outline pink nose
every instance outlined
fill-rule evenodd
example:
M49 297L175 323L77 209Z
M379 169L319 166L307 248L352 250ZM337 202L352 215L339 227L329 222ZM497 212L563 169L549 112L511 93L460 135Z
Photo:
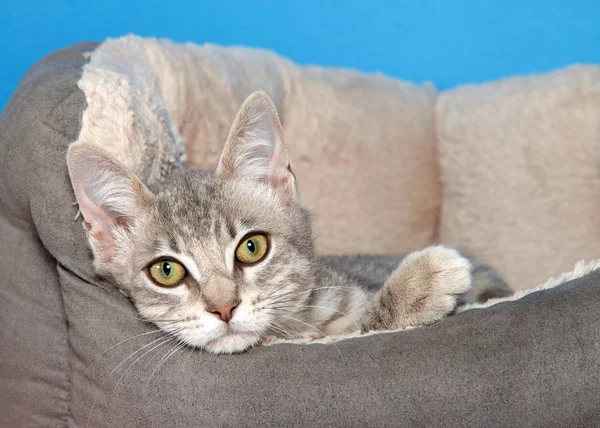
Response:
M233 311L237 306L237 304L233 305L234 304L227 304L229 305L225 305L218 307L213 308L208 311L217 315L221 318L221 320L225 322L229 322L231 320Z

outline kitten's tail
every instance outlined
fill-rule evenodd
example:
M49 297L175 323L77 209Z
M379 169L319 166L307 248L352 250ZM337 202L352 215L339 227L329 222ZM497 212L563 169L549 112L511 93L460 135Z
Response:
M482 303L492 298L506 297L512 295L514 292L499 274L491 267L473 258L469 258L472 265L472 288L460 299L459 306L471 303Z

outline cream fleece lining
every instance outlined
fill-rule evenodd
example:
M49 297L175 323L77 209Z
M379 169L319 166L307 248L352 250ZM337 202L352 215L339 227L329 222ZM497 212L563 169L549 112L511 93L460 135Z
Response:
M226 48L210 45L178 44L167 41L128 36L103 42L91 54L79 84L87 99L79 141L100 145L133 169L150 187L175 167L215 169L233 119L244 99L254 90L265 90L277 106L303 203L314 213L314 230L320 252L332 254L361 252L406 253L434 243L441 199L433 115L436 92L430 85L419 86L378 75L368 75L348 70L301 67L268 51L235 47Z
M519 78L447 92L440 97L431 85L419 86L378 75L368 75L347 70L300 67L270 52L261 50L175 43L131 36L108 40L94 50L78 84L88 100L78 141L100 145L138 174L150 187L176 168L214 168L236 112L247 95L260 88L269 93L278 107L304 203L315 213L315 233L319 250L328 253L354 253L357 247L363 253L406 253L442 241L463 243L468 251L479 242L472 234L479 230L494 231L502 225L492 224L493 216L477 215L486 209L498 211L489 200L476 195L477 191L501 201L501 196L482 186L469 169L473 162L467 153L482 153L477 165L482 166L491 183L503 183L495 174L502 174L511 166L495 150L527 155L526 160L539 162L525 148L511 150L503 141L490 143L480 129L485 118L503 118L493 109L523 93L539 96L541 89L556 91L573 106L581 84L587 88L581 110L568 109L560 113L582 116L587 122L600 97L599 68L574 67L540 77ZM519 252L516 245L511 264L498 263L494 255L512 253L500 245L485 254L485 260L495 266L516 285L528 284L517 275L535 264L535 251ZM495 299L483 305L469 305L460 311L507 302L587 274L600 266L598 260L587 263L579 262L574 269L531 289L519 291L507 299ZM590 245L596 249L597 239L593 235L578 253L575 239L560 239L572 245L555 258L562 260L554 269L589 252ZM529 172L527 163L518 163L525 175L556 170L554 159ZM598 161L582 149L582 159L570 156L571 162L585 162L596 165ZM577 144L587 148L596 135L590 130ZM463 122L478 111L486 114L467 127ZM581 180L592 180L594 189L600 188L600 179L587 173ZM502 237L512 245L520 242L517 228L514 235ZM525 240L530 247L548 249L531 237ZM481 238L489 247L496 237L480 233ZM557 236L568 232L568 228L552 230ZM329 338L312 343L325 343L342 338ZM553 245L551 251L561 252L561 245ZM519 135L531 127L520 127ZM505 134L502 127L495 138Z

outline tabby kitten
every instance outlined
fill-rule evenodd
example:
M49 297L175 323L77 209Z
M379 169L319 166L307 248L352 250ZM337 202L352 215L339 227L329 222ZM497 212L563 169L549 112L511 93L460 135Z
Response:
M377 265L374 258L318 258L314 250L309 212L299 202L296 185L275 107L267 95L259 92L250 96L242 106L233 124L216 172L186 170L177 172L155 188L149 188L120 162L97 146L79 143L71 145L68 152L68 168L98 273L111 279L133 302L143 317L189 345L217 353L242 352L268 336L288 338L319 337L362 331L392 329L430 324L453 312L459 298L471 290L472 264L455 250L440 246L431 247L393 261L395 267L379 291L368 272L389 272L390 261Z

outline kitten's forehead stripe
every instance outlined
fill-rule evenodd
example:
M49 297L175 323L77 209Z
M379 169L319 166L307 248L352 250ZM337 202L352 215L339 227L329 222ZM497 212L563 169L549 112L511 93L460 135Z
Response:
M235 239L237 232L234 224L231 220L230 218L226 218L226 225L227 231L231 240Z
M211 209L211 235L215 236L219 234L221 230L221 223L219 215L215 212L216 211Z
M169 238L169 246L172 251L175 252L179 253L180 251L177 241L174 235L170 235Z

